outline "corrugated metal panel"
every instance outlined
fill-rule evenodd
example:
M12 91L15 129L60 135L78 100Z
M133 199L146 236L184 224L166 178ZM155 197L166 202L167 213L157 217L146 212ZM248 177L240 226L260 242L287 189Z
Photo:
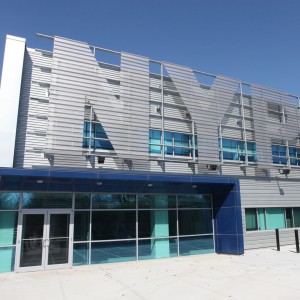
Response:
M127 135L124 136L127 142L127 149L122 149L122 153L118 156L128 158L137 158L141 157L145 159L149 156L149 147L148 143L149 135L149 60L146 58L125 53L121 53L121 99L124 104L123 110L124 116L124 125L127 129Z
M54 44L52 78L48 128L47 133L47 147L46 151L65 158L65 160L55 159L55 164L64 164L86 165L86 160L82 155L82 143L84 112L85 101L89 102L101 123L115 150L118 157L122 158L131 157L148 156L149 104L149 80L148 59L128 54L122 52L121 73L117 67L97 62L87 44L62 38L56 36ZM120 99L116 98L115 94L120 94Z
M198 136L199 162L212 163L219 163L218 138L218 132L219 126L230 103L233 102L239 84L235 81L221 77L216 77L210 89L204 88L199 84L193 72L190 68L183 67L167 63L163 63L171 78L176 89L195 123L197 130Z
M36 51L31 49L27 49L25 55L22 84L20 99L20 106L18 120L16 147L14 162L14 167L31 167L40 165L49 166L49 160L44 158L43 152L46 142L47 119L49 102L48 93L47 91L50 85L51 79L51 74L52 58L51 54L40 51Z

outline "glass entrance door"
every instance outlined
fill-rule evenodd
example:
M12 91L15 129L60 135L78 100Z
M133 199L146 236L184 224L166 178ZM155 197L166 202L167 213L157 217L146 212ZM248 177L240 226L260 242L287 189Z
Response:
M71 245L71 211L38 210L40 211L23 211L20 220L19 228L20 235L18 238L18 256L19 260L17 263L18 271L33 271L58 268L66 268L70 267Z

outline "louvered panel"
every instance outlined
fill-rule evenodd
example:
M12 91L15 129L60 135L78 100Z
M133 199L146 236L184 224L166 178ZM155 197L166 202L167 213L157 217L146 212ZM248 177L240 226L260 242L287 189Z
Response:
M204 161L207 163L219 163L218 142L218 128L230 103L234 101L235 96L238 86L238 82L220 77L216 77L210 89L204 88L201 87L195 77L191 69L166 63L165 66L177 90L196 124L198 134L198 149L201 154L199 157L199 162Z
M152 89L153 88L161 89L161 76L159 75L149 74L149 85Z
M124 106L124 120L123 118L124 125L127 129L127 134L123 134L127 143L127 147L123 149L121 157L128 158L147 158L149 155L149 147L148 143L149 133L149 60L143 57L132 55L133 54L121 53L121 91L120 98L123 102Z
M43 165L48 166L49 162L42 153L45 146L46 140L45 134L47 126L48 104L48 94L46 94L47 88L49 88L51 80L51 73L52 59L50 54L45 54L40 51L36 51L32 49L27 49L25 56L21 94L20 97L20 106L18 118L18 126L17 133L16 150L14 162L15 167L30 167L38 165ZM47 68L47 72L42 68Z
M169 104L165 104L164 107L164 113L165 117L175 118L187 120L188 122L189 118L186 115L186 111L188 111L184 108L180 108L168 105Z
M149 127L152 129L157 129L161 130L161 120L159 118L151 117L150 118L150 122Z
M192 131L191 122L180 121L168 119L165 119L164 122L164 129L167 131L173 131L185 133L190 133L191 135Z
M184 102L178 93L177 94L172 93L164 92L164 102L167 103L176 105L183 106L185 107L185 103Z
M128 60L133 66L126 68L123 61L122 76L118 68L101 63L97 63L87 44L55 37L54 49L53 82L51 89L51 97L48 130L49 142L47 146L49 152L55 152L61 155L66 155L66 160L73 159L74 155L82 156L82 141L85 99L91 103L96 114L117 153L121 158L128 154L132 156L134 146L136 145L134 155L148 155L148 137L149 121L145 123L145 114L149 118L149 80L148 67L141 68L141 61L135 62L136 58ZM146 123L144 132L134 129ZM137 115L131 122L127 121L132 112ZM68 132L66 128L68 124L72 124L73 132ZM121 94L120 101L113 94ZM118 82L121 78L122 84L122 91ZM143 58L145 67L149 61ZM140 102L141 97L145 100L146 104ZM64 112L70 108L68 115ZM67 153L72 153L70 159ZM147 137L145 141L145 130ZM59 159L59 163L64 161Z
M234 139L243 140L243 130L241 129L235 129L224 127L222 127L222 137L225 138Z
M150 89L149 98L150 96L150 101L161 102L161 93L159 91L155 91Z
M256 145L256 149L258 160L258 166L264 168L264 167L269 168L272 163L271 143L270 136L267 129L268 123L268 114L267 103L268 102L264 101L262 93L260 89L253 85L251 86L252 96L252 100L253 112L255 135Z
M107 79L113 80L120 81L120 67L116 66L114 66L102 63L99 63L99 66L102 70L104 77Z

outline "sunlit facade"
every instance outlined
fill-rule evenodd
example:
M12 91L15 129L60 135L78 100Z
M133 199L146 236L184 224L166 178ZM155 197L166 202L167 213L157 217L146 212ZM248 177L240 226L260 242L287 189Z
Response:
M25 39L7 35L0 91L0 260L0 272L45 270L93 264L161 258L210 253L241 254L248 249L275 245L274 228L281 228L282 243L293 244L293 229L300 226L300 190L299 97L259 86L132 54L110 50L65 38L39 35L49 40L52 51L28 48Z

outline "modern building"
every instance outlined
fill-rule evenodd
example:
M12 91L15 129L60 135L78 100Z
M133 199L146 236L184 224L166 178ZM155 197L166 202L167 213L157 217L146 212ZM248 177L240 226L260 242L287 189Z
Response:
M28 48L25 39L7 35L3 67L0 98L0 272L25 271L72 267L80 265L170 257L207 253L243 254L245 249L275 246L275 228L280 228L281 244L293 244L293 228L300 226L300 128L299 97L271 89L220 76L213 75L170 63L157 61L137 55L109 50L65 38L39 35L53 43L53 51Z

